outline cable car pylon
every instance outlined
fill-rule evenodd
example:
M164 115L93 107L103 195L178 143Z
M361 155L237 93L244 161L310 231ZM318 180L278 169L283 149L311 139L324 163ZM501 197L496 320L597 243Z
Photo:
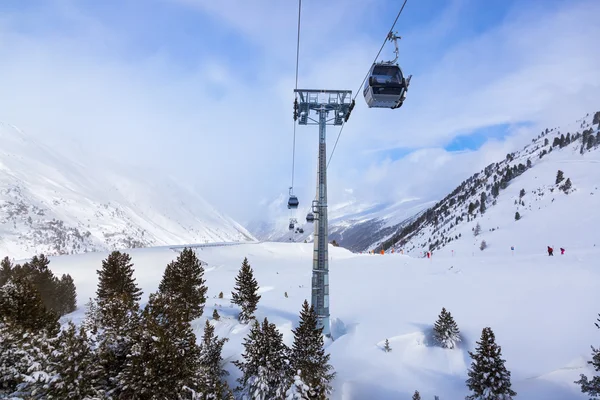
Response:
M331 337L329 308L328 243L327 190L327 164L326 141L326 125L341 125L346 122L351 109L352 101L350 90L330 90L296 89L294 91L299 97L298 112L293 115L300 125L318 125L319 129L317 181L317 195L312 208L314 227L314 242L311 303L317 315L318 327L322 327L324 336ZM317 119L311 118L311 111L317 115ZM333 116L328 119L330 112Z

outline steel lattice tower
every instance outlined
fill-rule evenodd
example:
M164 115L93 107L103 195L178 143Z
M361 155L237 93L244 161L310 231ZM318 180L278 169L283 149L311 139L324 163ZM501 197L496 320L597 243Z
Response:
M312 206L312 211L315 215L314 247L312 277L312 290L311 303L317 315L319 327L323 327L323 334L330 337L329 305L328 242L327 193L327 165L326 142L326 125L342 125L348 118L353 105L351 98L351 91L345 90L317 90L297 89L293 91L298 95L299 100L295 105L295 117L300 125L319 125L319 136L317 182L317 194ZM317 120L310 118L311 110L319 116ZM328 119L329 112L333 112L333 117Z

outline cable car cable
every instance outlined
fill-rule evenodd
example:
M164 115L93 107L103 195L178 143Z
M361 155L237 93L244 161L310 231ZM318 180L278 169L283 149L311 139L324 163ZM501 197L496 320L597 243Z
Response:
M393 30L408 0L404 0L404 2L397 15L391 28L388 32L385 39L374 60L373 63L376 63L379 56L385 46L386 43L390 34ZM327 164L327 169L334 153L346 122L345 120L341 126L332 151L329 157ZM369 72L368 71L358 88L353 98L354 102L360 91L360 90L369 76Z
M298 80L299 58L300 31L301 11L301 0L299 0L298 14L298 18L297 43L296 60L295 83L295 89L298 89ZM294 183L295 158L295 149L296 129L297 107L297 98L298 96L296 92L295 97L294 106L294 118L293 139L292 170L292 174L291 185L293 189Z

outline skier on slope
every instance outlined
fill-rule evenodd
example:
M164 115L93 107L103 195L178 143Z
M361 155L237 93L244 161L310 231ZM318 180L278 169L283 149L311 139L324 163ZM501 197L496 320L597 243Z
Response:
M548 247L548 254L549 256L553 256L553 248L549 246Z
M564 248L560 248L561 254L562 255L564 255L565 251L565 249Z

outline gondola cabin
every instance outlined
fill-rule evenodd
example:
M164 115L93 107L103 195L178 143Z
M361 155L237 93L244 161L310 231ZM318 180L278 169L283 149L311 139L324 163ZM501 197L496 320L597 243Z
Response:
M371 68L368 79L365 82L363 93L366 102L369 108L388 108L393 109L401 107L406 97L406 93L410 80L410 76L407 80L403 75L401 68L397 64L381 63L375 63Z
M299 202L297 196L293 195L290 195L288 202L288 209L297 209L299 204Z
M313 223L315 219L314 214L312 213L308 213L306 217L306 221L309 223Z

